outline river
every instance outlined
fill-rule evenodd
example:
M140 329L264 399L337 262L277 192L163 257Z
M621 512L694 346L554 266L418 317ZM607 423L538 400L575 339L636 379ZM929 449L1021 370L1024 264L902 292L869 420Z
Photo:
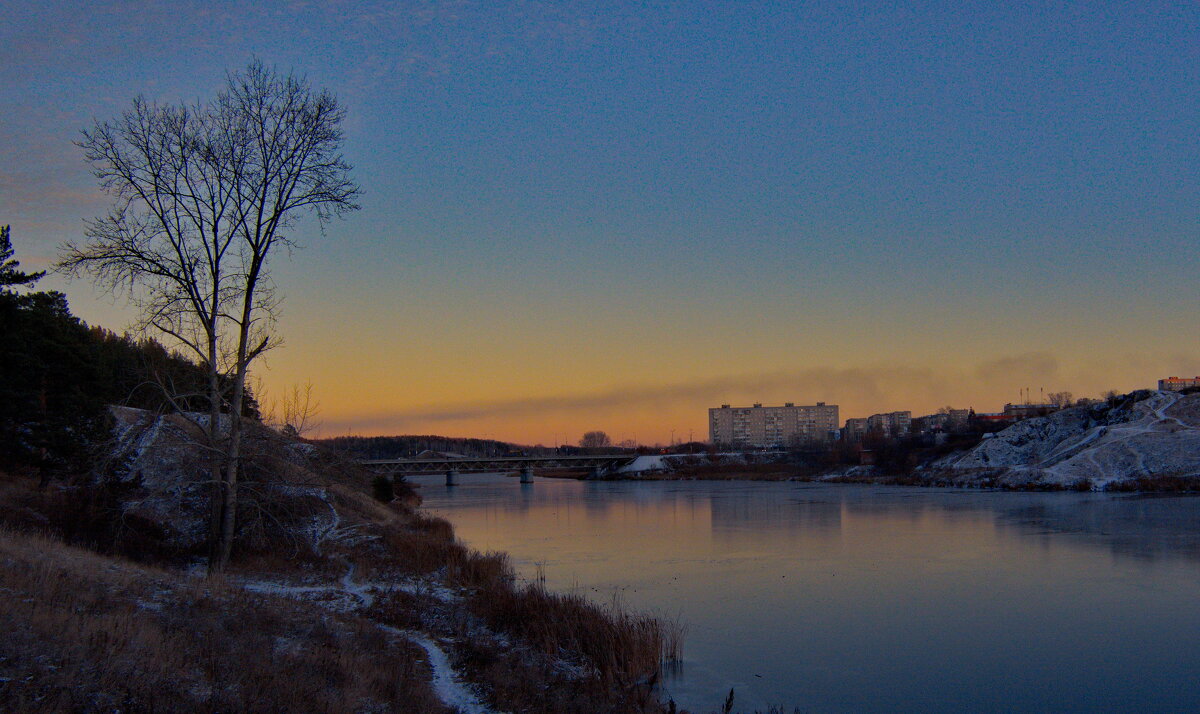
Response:
M663 695L696 712L713 711L734 688L736 711L776 705L818 712L907 711L1192 711L1200 706L1200 498L1080 493L1014 493L875 486L748 482L592 482L538 478L527 486L500 475L464 475L453 489L432 478L416 478L427 510L451 520L460 538L475 549L506 551L525 578L541 565L550 588L582 591L601 602L617 597L632 608L676 618L686 625L683 663L665 680Z

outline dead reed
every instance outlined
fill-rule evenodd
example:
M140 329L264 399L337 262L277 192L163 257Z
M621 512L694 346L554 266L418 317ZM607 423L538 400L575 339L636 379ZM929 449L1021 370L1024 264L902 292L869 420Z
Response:
M632 682L655 677L664 661L679 658L683 632L677 623L630 612L615 600L607 605L600 605L579 594L551 592L538 581L519 587L509 579L485 583L471 598L472 609L492 628L516 636L544 654L558 656L564 653L575 654L605 682Z

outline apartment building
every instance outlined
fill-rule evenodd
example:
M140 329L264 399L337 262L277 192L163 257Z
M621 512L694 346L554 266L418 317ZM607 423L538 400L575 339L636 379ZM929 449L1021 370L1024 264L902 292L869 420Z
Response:
M854 441L861 440L868 430L868 422L867 418L851 418L846 420L842 435L843 440Z
M838 429L839 419L838 406L818 402L814 405L796 405L790 402L780 406L763 406L759 402L750 407L732 407L727 404L709 410L710 442L717 444L759 447L796 444L808 441L828 441Z
M867 431L871 433L877 433L887 438L907 436L911 430L911 411L898 411L889 413L875 414L867 418Z
M964 431L969 427L970 409L948 409L950 410L912 419L911 427L913 433L920 434L941 433L952 433Z
M1161 391L1180 391L1184 389L1195 387L1200 387L1200 376L1190 378L1172 377L1158 380L1158 389Z

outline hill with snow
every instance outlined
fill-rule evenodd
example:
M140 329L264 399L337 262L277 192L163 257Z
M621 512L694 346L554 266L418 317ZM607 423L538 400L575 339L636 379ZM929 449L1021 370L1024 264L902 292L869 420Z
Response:
M1173 392L1142 391L1109 403L1072 408L1018 423L962 453L952 454L934 463L926 472L951 477L960 482L965 478L1007 486L1036 485L1104 489L1148 479L1200 477L1200 393L1185 395Z

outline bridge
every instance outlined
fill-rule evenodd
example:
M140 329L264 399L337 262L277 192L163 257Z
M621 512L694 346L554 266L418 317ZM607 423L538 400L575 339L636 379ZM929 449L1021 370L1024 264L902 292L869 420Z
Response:
M636 454L601 455L500 456L496 457L448 457L413 459L393 459L363 460L358 463L371 471L387 476L419 475L445 473L447 486L454 485L460 473L503 473L519 471L521 483L531 483L533 469L587 469L590 478L598 478L631 462L636 458Z

